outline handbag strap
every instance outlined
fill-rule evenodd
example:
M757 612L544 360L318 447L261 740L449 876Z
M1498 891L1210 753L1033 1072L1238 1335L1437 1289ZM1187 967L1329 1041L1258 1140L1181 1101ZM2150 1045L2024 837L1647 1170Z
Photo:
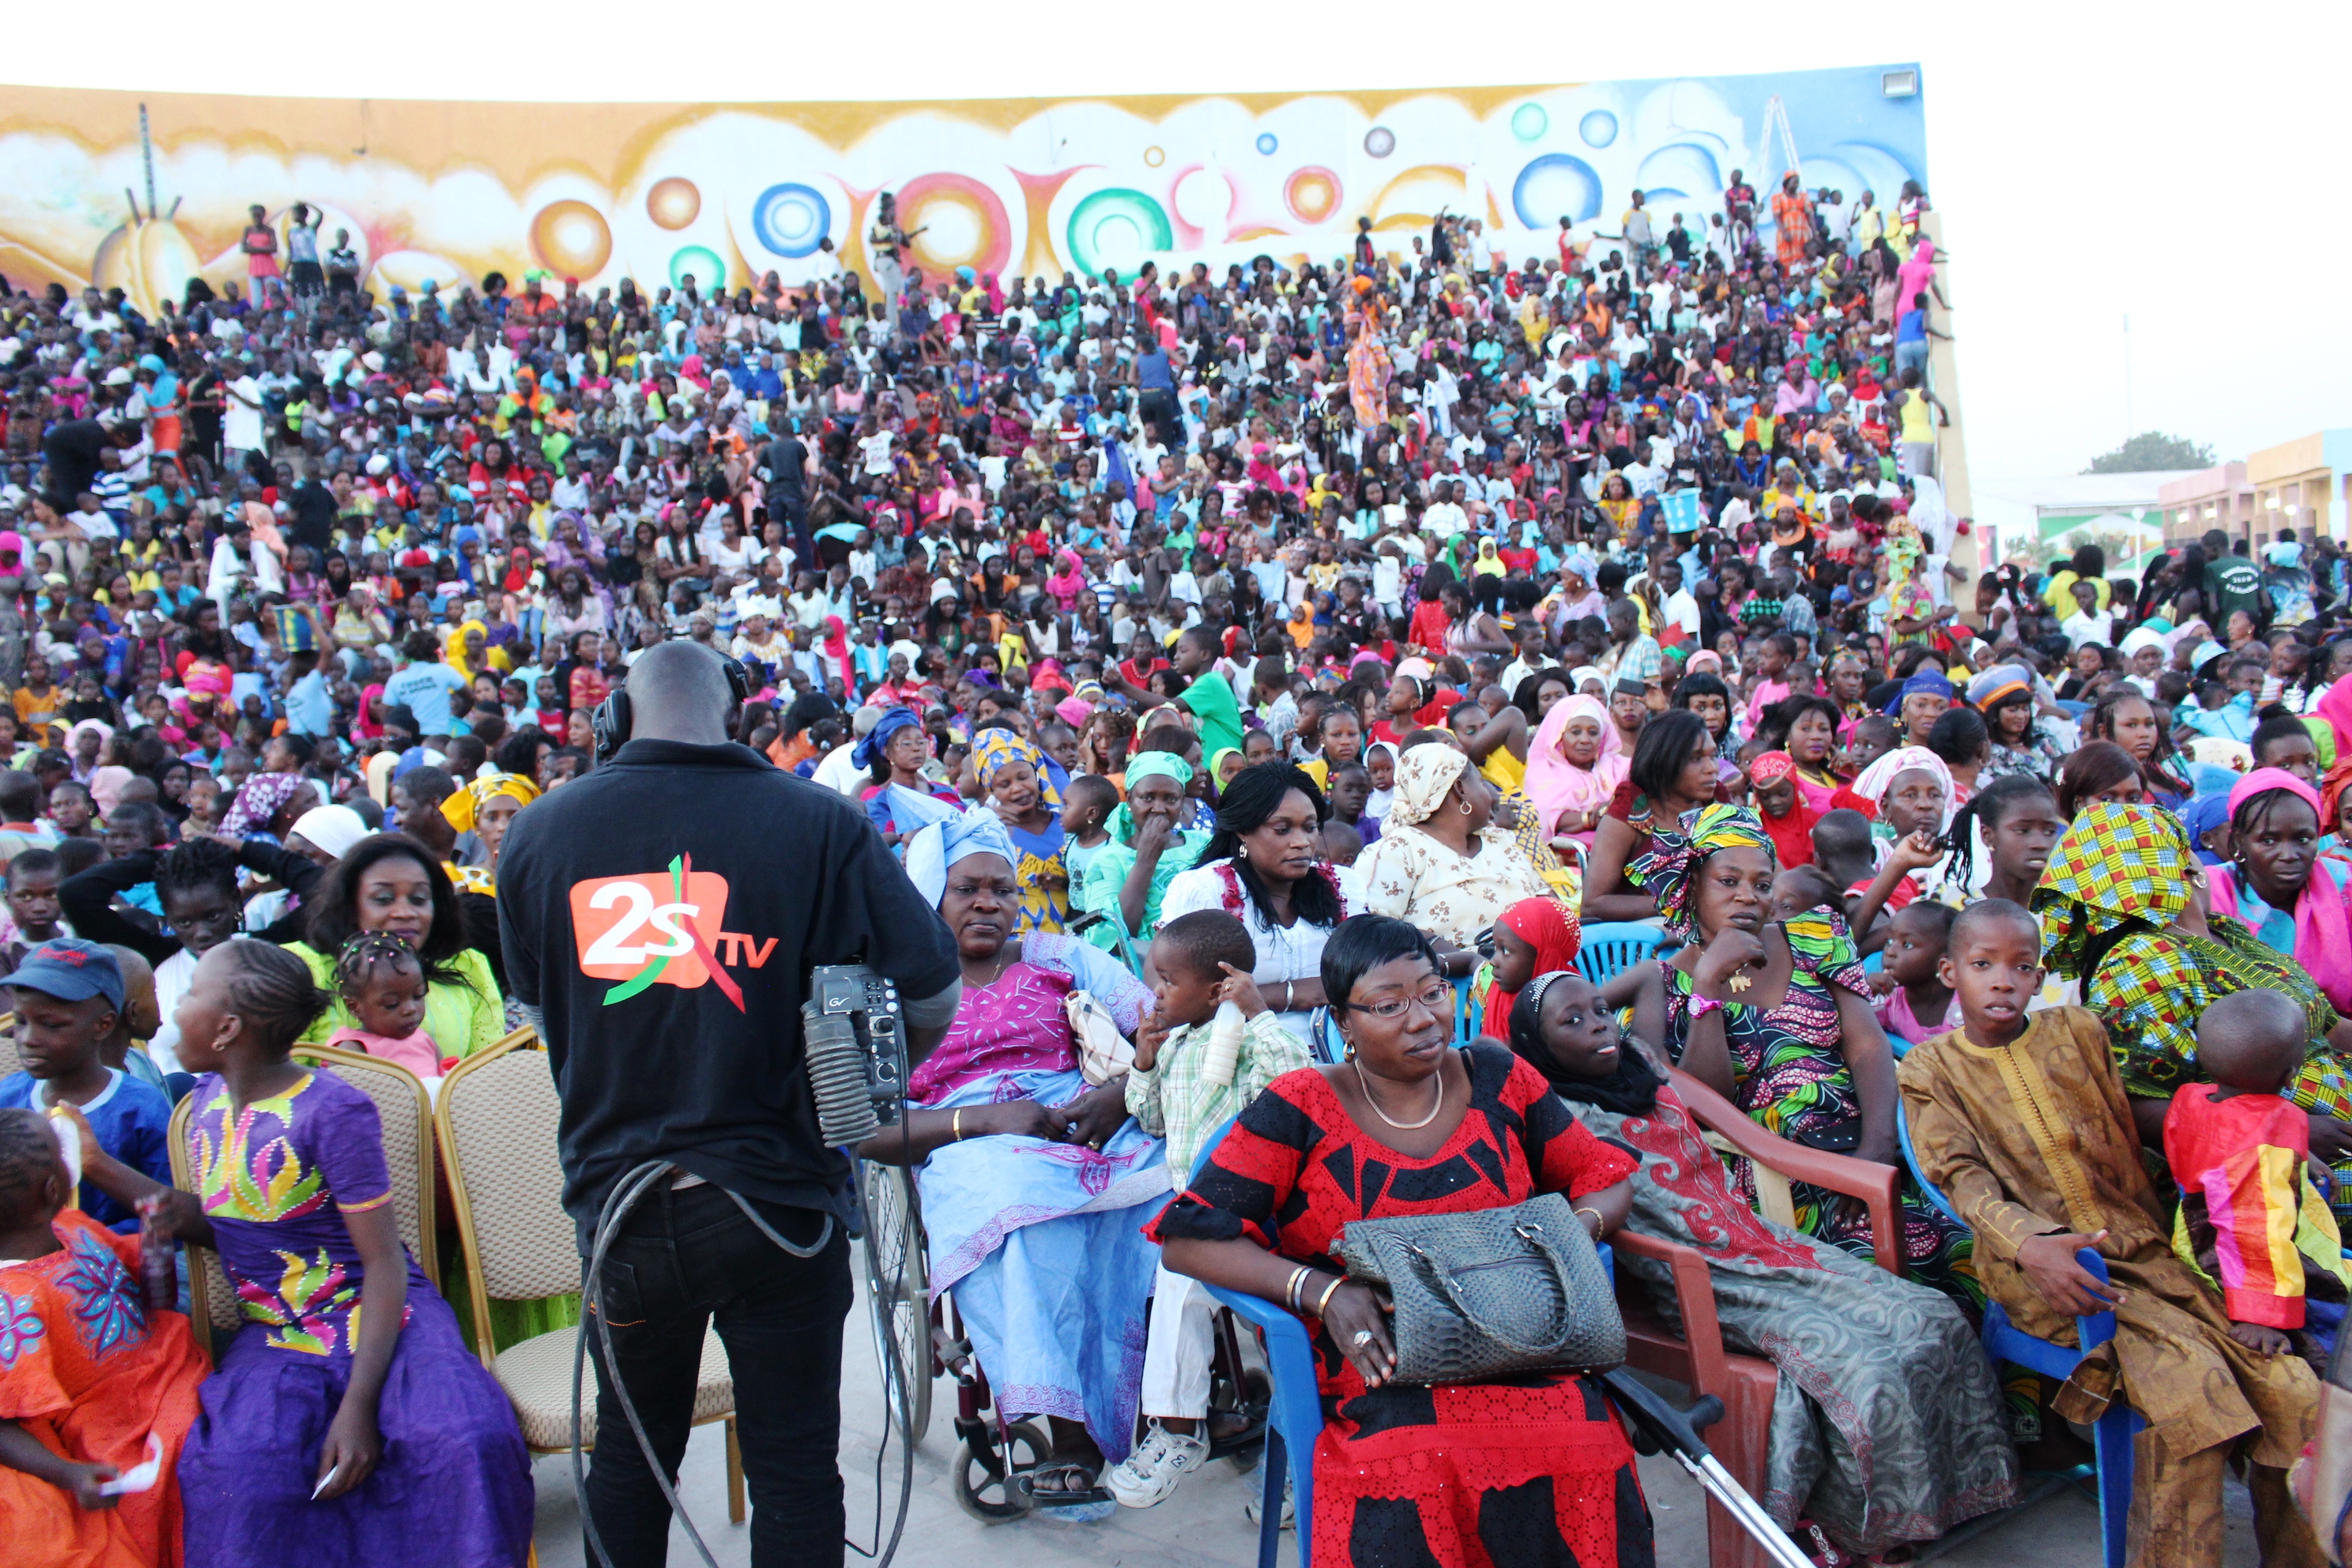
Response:
M1465 1298L1448 1268L1416 1244L1404 1243L1407 1251L1425 1264L1432 1287L1471 1325L1494 1341L1525 1355L1542 1355L1552 1352L1566 1335L1572 1322L1574 1292L1564 1257L1545 1238L1541 1226L1528 1220L1515 1221L1510 1229L1549 1264L1561 1297L1558 1328L1542 1342L1526 1343L1484 1320Z

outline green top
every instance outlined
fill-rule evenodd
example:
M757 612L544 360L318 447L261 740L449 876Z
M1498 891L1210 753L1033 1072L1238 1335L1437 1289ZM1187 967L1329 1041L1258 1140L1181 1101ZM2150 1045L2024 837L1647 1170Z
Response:
M451 965L462 978L462 983L436 982L428 985L424 1026L443 1058L468 1057L495 1044L506 1036L504 1004L484 953L469 947L457 955ZM339 997L299 1038L300 1043L323 1044L338 1030L360 1026ZM289 944L287 950L302 959L311 971L315 984L332 994L335 988L333 960L302 942Z
M1072 889L1072 904L1075 911L1102 915L1105 922L1090 927L1085 934L1093 945L1116 952L1119 938L1132 942L1148 940L1159 924L1166 888L1174 876L1194 867L1213 835L1202 829L1181 829L1173 832L1154 869L1139 932L1128 929L1120 906L1120 893L1129 874L1138 861L1132 843L1133 821L1129 806L1122 803L1105 823L1111 838L1094 852L1082 879Z
M1230 682L1213 668L1204 672L1189 685L1176 701L1199 719L1203 756L1213 758L1223 748L1242 748L1244 733L1238 703Z

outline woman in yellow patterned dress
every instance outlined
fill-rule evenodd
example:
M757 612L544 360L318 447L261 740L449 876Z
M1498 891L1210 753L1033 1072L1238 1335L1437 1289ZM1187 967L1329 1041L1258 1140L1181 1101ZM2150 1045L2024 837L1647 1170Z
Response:
M1019 931L1058 932L1064 929L1069 911L1069 877L1064 855L1066 837L1060 820L1060 797L1046 757L1033 742L1007 730L987 729L975 735L971 755L975 775L986 798L1007 830L1019 854L1013 871L1021 888Z

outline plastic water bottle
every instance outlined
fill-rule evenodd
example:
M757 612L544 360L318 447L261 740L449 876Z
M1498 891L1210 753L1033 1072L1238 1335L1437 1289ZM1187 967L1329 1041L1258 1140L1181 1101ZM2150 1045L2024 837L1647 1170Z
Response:
M1232 1084L1237 1068L1239 1054L1246 1026L1244 1016L1235 1002L1228 1000L1220 1003L1211 1025L1207 1052L1203 1059L1202 1079L1207 1083L1223 1086Z

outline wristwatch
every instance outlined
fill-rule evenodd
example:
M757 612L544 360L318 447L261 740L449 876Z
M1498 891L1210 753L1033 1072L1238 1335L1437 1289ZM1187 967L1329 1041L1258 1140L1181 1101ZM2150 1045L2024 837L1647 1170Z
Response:
M1689 1020L1694 1023L1700 1017L1709 1013L1721 1011L1727 1005L1720 1000L1700 996L1695 994L1688 999L1687 1013Z

